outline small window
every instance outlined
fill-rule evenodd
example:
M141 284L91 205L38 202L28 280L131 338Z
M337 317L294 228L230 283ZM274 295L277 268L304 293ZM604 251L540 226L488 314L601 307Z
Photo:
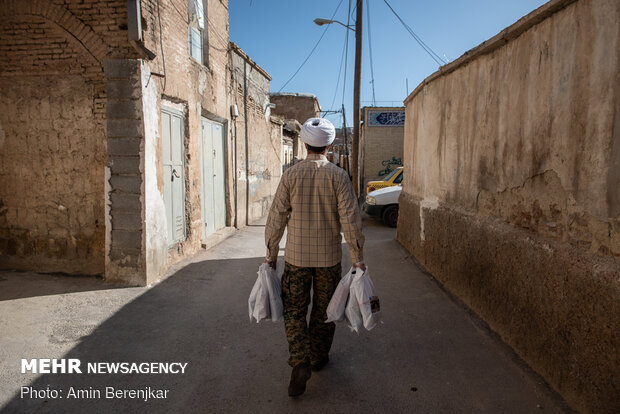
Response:
M390 181L390 179L400 171L397 169L396 169L392 171L384 178L383 177L383 181ZM389 169L389 166L388 167Z
M194 28L190 26L189 29L189 45L190 55L200 63L202 63L202 42L201 33L199 29Z
M397 176L394 181L395 184L398 184L402 182L404 175L403 170L400 170L400 175Z
M189 54L200 63L203 63L203 33L205 26L205 15L202 0L188 0L188 36Z

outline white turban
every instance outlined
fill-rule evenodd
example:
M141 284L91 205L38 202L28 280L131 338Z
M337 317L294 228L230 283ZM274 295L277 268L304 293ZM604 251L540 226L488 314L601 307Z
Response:
M322 118L309 118L303 125L300 133L300 137L303 142L314 147L324 147L329 145L335 140L335 129L333 124L329 120Z

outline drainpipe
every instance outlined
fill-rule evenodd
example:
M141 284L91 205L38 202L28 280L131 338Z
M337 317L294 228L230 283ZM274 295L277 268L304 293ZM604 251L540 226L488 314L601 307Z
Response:
M246 189L246 226L249 225L249 163L249 144L248 121L247 98L248 98L247 85L247 63L244 59L244 108L245 142L245 155Z
M235 213L234 220L234 227L238 229L238 193L237 188L238 184L237 173L237 121L238 111L235 104L231 110L233 118L233 124L234 132L233 130L234 140L234 147L233 170L233 178L234 186L233 190L234 194L234 209Z

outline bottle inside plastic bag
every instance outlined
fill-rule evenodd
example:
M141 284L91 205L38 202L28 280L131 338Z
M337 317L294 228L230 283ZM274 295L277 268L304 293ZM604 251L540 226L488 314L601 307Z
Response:
M358 278L353 281L351 287L351 294L355 294L362 318L364 327L368 330L373 329L381 319L380 304L379 298L375 290L374 286L370 277L368 269Z
M350 286L349 298L345 311L348 324L350 328L356 332L363 326L368 330L373 329L379 322L381 318L379 297L377 295L370 277L368 267L365 272L357 268Z
M348 325L352 331L358 332L363 325L363 319L358 302L357 297L353 289L353 285L357 279L358 281L364 272L360 269L352 269L351 273L352 279L349 290L349 297L345 309L345 314Z

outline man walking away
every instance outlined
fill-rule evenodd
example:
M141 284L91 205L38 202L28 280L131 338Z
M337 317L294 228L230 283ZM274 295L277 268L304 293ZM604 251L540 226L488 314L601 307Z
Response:
M330 121L322 118L310 118L303 125L300 136L308 151L308 157L284 171L268 216L265 233L267 252L266 262L275 268L281 238L286 227L288 228L285 252L285 266L282 278L282 296L284 307L284 321L290 356L288 362L293 368L288 391L289 397L303 394L312 369L317 371L326 365L335 330L335 323L325 323L327 306L341 277L341 228L344 233L354 267L365 270L363 259L364 238L359 208L348 173L326 160L326 154L335 137L335 129ZM314 285L312 308L309 325L306 321L312 284Z

